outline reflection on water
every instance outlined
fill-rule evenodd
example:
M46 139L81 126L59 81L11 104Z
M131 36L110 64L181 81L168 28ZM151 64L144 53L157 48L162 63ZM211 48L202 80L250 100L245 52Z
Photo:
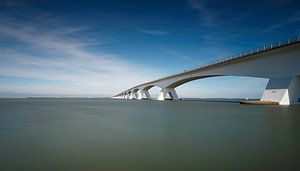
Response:
M237 103L186 101L154 101L86 99L1 99L0 104L0 170L7 171L14 170L50 170L79 171L102 170L106 171L117 170L127 171L160 170L164 171L185 170L296 170L300 168L300 106L263 106L241 105Z

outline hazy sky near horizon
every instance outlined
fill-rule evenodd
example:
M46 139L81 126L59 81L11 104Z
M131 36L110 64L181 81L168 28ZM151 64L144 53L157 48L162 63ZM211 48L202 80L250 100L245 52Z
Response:
M112 96L132 86L172 74L251 49L262 46L267 43L275 42L296 36L300 33L300 3L295 0L236 1L180 0L158 0L146 1L116 0L86 1L66 0L47 0L43 1L35 0L24 1L20 0L1 0L0 8L0 97L49 96ZM177 88L180 97L242 97L259 98L268 80L259 78L233 77L218 77L193 81Z

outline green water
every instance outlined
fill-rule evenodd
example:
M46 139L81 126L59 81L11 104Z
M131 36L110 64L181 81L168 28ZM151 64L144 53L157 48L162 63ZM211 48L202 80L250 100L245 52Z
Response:
M1 99L0 104L0 171L7 171L116 171L148 171L228 170L300 170L300 106L261 106L241 105L237 103L186 101L155 101L84 99Z

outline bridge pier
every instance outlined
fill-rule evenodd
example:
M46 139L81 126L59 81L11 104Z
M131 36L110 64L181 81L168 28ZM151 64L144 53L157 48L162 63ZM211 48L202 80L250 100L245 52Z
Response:
M148 91L144 91L145 95L146 95L147 99L151 99L151 96L149 92Z
M293 77L282 77L270 78L270 79L264 92L262 96L261 101L269 101L278 102L280 106L281 105L287 105L300 103L300 76L297 76Z
M138 94L137 99L142 100L144 95L146 95L147 100L148 99L151 99L150 93L146 90L140 90Z
M138 98L138 94L137 91L133 91L132 94L133 92L133 99L137 99Z
M167 94L169 94L170 98L173 100L179 100L179 99L176 92L174 88L163 88L160 93L157 99L157 100L161 100L161 101L165 100Z
M129 95L129 99L133 99L133 92L130 92Z
M141 100L143 99L143 94L144 94L142 90L141 89L138 93L138 98L136 99Z

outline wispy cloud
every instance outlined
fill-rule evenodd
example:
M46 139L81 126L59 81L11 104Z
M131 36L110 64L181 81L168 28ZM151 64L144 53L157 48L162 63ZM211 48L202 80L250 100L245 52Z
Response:
M205 62L211 62L215 60L222 59L228 57L237 52L232 52L230 48L227 47L227 44L233 41L239 37L239 35L237 34L231 34L225 35L219 32L213 32L215 33L205 34L207 35L202 35L201 40L202 38L202 42L201 46L198 47L198 51L199 55L205 55L206 58L204 59L208 59L210 60Z
M198 11L199 15L200 18L203 25L204 26L210 27L215 26L217 18L217 13L207 7L205 4L205 1L201 0L188 0L188 2L190 6L191 7L197 11Z
M34 94L38 94L87 95L112 95L136 84L151 80L156 76L155 72L137 64L126 60L116 55L99 52L91 52L83 48L89 45L89 41L85 42L73 35L70 38L69 34L73 34L89 28L85 27L75 27L77 26L48 28L44 25L34 25L15 20L8 20L4 18L0 18L0 38L9 40L15 42L16 45L1 48L0 69L0 76L6 76L10 77L36 79L54 81L59 81L63 84L51 85L31 85L23 86L4 84L1 85L0 89L2 93L14 91L20 93L30 92ZM73 85L68 87L64 85ZM50 24L55 26L55 23ZM23 45L18 45L20 43Z
M168 34L168 32L161 30L153 30L143 29L139 29L141 30L137 30L140 32L153 35L160 36L164 36Z
M189 64L191 64L191 66L196 66L202 64L201 62L200 64L198 63L199 61L196 62L194 59L186 55L180 53L176 51L169 48L163 47L159 48L164 52L175 57L180 59L180 60L185 62Z
M281 22L273 24L274 25L269 26L261 32L267 33L265 32L270 32L274 30L278 29L293 23L300 22L300 12L297 12L285 20Z

